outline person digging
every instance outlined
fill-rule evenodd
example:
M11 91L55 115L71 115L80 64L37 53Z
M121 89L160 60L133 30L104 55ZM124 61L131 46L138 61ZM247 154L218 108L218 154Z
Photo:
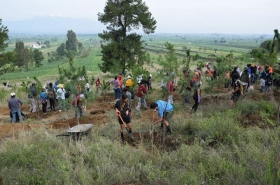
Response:
M171 128L169 122L172 116L173 109L173 105L165 101L159 100L157 100L157 101L150 104L150 109L154 109L153 110L158 112L159 119L154 121L152 124L154 125L160 123L164 122L162 123L166 126L167 130L167 133L170 134L172 133Z
M130 115L130 109L128 103L128 96L126 94L122 94L121 99L117 101L114 108L115 108L116 113L118 117L118 121L120 125L121 141L122 142L124 142L124 137L123 133L125 127L126 128L128 132L129 137L133 139L132 136L132 127Z

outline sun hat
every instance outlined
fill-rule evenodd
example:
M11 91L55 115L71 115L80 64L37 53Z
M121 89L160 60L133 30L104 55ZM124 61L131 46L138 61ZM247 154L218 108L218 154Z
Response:
M63 88L65 86L62 84L58 84L59 89L60 88Z

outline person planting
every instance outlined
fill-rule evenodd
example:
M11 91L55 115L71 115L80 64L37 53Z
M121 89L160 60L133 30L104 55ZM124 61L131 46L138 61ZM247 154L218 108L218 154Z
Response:
M132 131L132 127L130 115L130 110L128 102L128 96L126 94L122 94L121 99L116 101L115 107L114 107L116 112L118 116L118 121L120 125L121 141L122 142L124 142L124 138L123 131L126 126L128 127L128 132L131 136Z
M154 109L153 110L158 112L159 119L154 121L152 124L154 125L160 123L164 122L162 123L166 126L167 130L167 133L171 134L171 129L170 124L169 122L172 116L172 113L174 109L172 104L169 103L165 101L161 100L157 100L157 101L150 104L150 109Z

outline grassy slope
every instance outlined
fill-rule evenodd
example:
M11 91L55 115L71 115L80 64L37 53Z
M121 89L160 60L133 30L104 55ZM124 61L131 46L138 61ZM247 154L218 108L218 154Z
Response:
M176 112L172 121L173 135L168 136L169 146L175 146L175 149L164 152L154 147L152 152L150 140L143 141L135 148L128 145L121 145L118 141L119 127L113 112L107 112L108 124L102 125L99 129L95 129L92 135L88 138L78 142L70 142L66 139L59 139L54 136L60 132L51 130L39 130L21 133L20 138L4 139L0 145L0 175L4 180L4 184L126 184L229 184L280 184L279 145L279 138L280 132L279 128L271 129L261 129L257 127L251 127L244 129L237 121L245 115L274 115L276 110L275 101L267 102L245 99L233 110L228 110L228 99L216 103L210 103L199 107L198 113L193 115L187 114L181 108L181 104L176 102L175 106ZM29 74L42 75L42 78L52 78L57 72L57 65L67 63L61 60L57 63L48 64L44 61L45 65L38 69L32 69L28 72L6 74L1 76L1 80L25 78ZM75 59L77 66L86 65L94 74L98 73L97 65L100 60L98 42L95 41L91 55L86 59ZM133 121L134 132L147 132L150 126L142 127L143 121ZM163 43L167 41L178 43L178 50L183 42L173 38L157 38L153 42ZM149 99L154 100L160 97L156 90ZM267 125L266 117L260 117L261 124ZM152 60L156 61L158 54L151 53ZM85 47L88 42L86 38L83 42ZM252 38L251 40L248 45L253 45ZM212 44L207 41L209 49ZM198 42L194 49L200 46ZM215 44L212 48L219 48ZM233 48L229 47L225 53ZM243 49L239 53L248 51ZM161 131L156 127L157 132Z

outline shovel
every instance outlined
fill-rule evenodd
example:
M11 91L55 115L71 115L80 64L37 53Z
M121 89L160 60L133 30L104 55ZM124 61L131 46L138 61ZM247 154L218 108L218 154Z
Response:
M117 115L121 120L123 124L124 124L128 134L129 138L134 142L135 141L134 136L130 133L128 128L127 127L126 123L124 122L120 114L117 114Z

